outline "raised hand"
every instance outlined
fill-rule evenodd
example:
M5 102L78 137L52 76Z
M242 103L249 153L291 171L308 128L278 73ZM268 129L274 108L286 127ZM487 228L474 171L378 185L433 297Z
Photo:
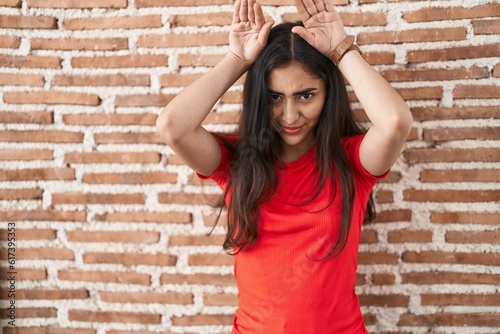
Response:
M229 36L230 52L240 60L249 65L255 61L266 45L269 34L274 23L273 19L266 22L261 6L253 0L236 0L233 14L233 18Z
M329 0L293 0L296 7L300 18L304 24L304 27L296 26L291 30L300 36L325 56L329 57L332 52L343 40L346 36L343 24L339 15Z

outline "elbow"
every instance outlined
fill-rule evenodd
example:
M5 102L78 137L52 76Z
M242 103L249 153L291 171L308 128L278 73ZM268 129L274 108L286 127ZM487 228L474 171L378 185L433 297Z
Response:
M172 116L172 111L166 107L159 115L156 120L156 129L159 134L165 141L168 144L174 141L177 135L176 132L175 121Z
M405 106L405 110L400 112L398 118L397 116L393 125L393 128L403 141L406 141L411 131L413 123L413 118L411 112L408 107Z

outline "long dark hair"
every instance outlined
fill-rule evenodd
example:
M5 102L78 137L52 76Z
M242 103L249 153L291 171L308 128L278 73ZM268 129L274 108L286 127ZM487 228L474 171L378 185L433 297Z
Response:
M354 178L347 158L341 143L342 138L365 132L354 119L349 103L344 80L341 73L331 60L320 53L299 36L291 32L291 28L302 22L277 24L271 31L267 45L247 73L243 91L243 110L239 124L239 138L235 145L224 141L234 158L232 162L230 183L227 188L224 197L231 191L228 207L228 230L223 246L226 251L232 254L251 248L258 237L258 214L260 206L272 197L277 189L276 163L280 163L282 143L279 135L272 125L270 112L271 102L268 90L268 80L270 72L276 68L285 66L294 61L301 63L311 75L324 81L326 89L326 100L318 123L315 129L316 141L317 178L309 200L313 200L328 181L336 183L335 170L340 184L342 203L341 225L338 239L325 258L333 254L338 255L345 246L350 229L355 191ZM375 215L371 195L364 220L370 219Z

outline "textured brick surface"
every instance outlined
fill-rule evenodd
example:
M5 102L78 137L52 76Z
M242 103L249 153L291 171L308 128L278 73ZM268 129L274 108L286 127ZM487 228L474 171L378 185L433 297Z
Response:
M16 328L0 322L0 332L7 334L79 334L230 333L238 292L232 266L233 258L221 251L225 230L219 226L211 236L206 236L219 217L220 191L213 181L200 181L162 141L155 128L156 117L177 92L218 63L227 50L232 0L0 0L0 275L2 300L7 300L8 223L16 224ZM494 0L334 0L348 32L356 35L364 56L395 88L411 107L415 123L400 158L387 178L376 186L377 219L362 230L356 286L368 332L376 334L490 334L499 332L500 236L500 42L500 5ZM232 131L240 116L242 76L209 114L203 125L213 131ZM290 0L261 0L266 12L279 22L298 20ZM354 93L349 94L357 120L369 122ZM220 223L227 219L223 210Z

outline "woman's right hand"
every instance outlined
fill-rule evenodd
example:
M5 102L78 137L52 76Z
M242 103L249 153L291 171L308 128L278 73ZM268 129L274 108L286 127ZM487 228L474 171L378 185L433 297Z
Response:
M269 34L274 22L273 20L266 21L261 6L253 0L236 0L233 14L233 18L229 36L230 53L248 66L253 64L266 45Z

